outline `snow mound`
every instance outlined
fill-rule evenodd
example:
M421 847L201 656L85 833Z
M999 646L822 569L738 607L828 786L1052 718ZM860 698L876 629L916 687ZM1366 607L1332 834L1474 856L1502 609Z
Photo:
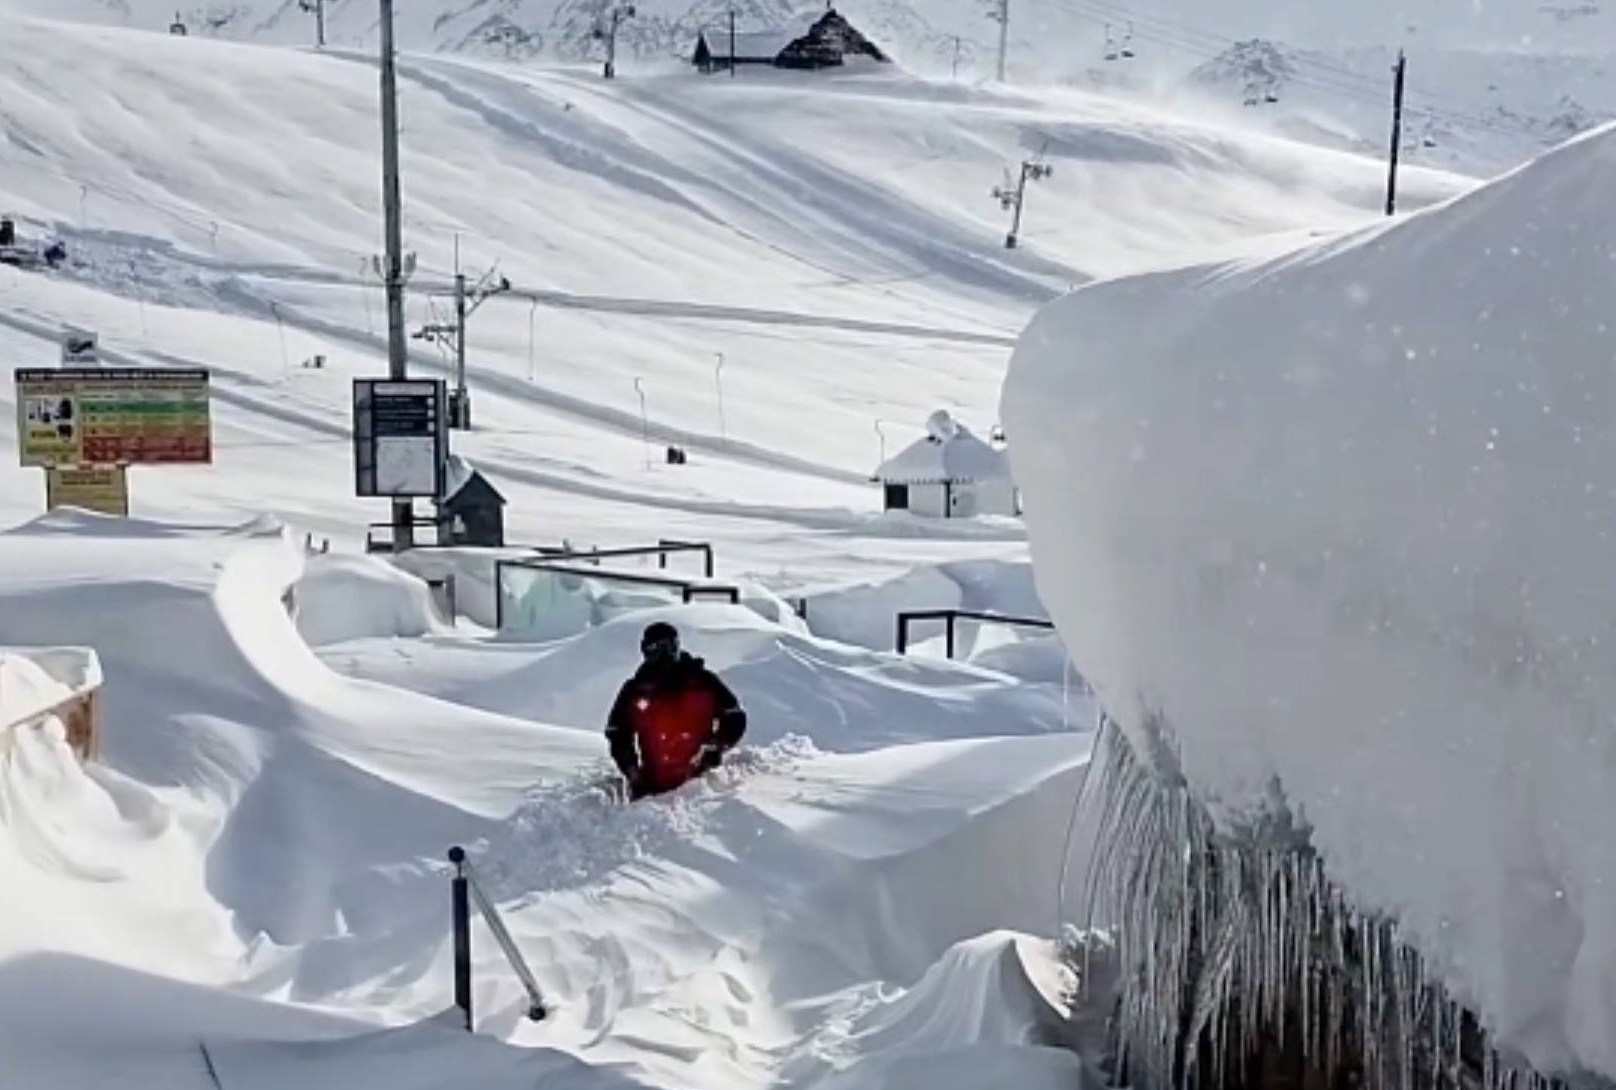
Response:
M1047 685L1028 685L1023 677L925 657L906 658L806 636L770 622L742 606L699 604L640 611L618 617L563 640L531 643L510 640L437 639L407 645L391 639L348 642L321 648L321 660L338 672L496 713L574 728L598 740L617 690L639 665L638 638L643 625L657 619L669 621L681 631L684 648L721 674L749 711L748 745L762 745L804 735L826 751L855 752L923 740L1061 732L1071 723L1094 722L1080 685L1063 692L1058 671ZM1009 666L1031 668L1034 663L1010 644L1000 652Z
M0 729L27 722L72 694L72 688L55 678L42 666L27 655L0 649Z
M379 558L360 555L326 554L309 558L295 589L296 625L300 634L312 647L368 637L418 637L444 630L432 600L431 589L424 581Z
M1616 583L1609 558L1616 535L1616 331L1608 305L1616 286L1616 222L1607 199L1616 170L1616 128L1604 128L1447 205L1274 260L1164 272L1093 286L1045 309L1021 337L1002 398L1040 586L1070 650L1116 716L1138 731L1145 711L1161 713L1177 734L1186 775L1226 822L1252 817L1273 777L1305 818L1333 876L1366 908L1388 912L1497 1037L1542 1069L1616 1071L1616 792Z
M1034 978L1059 973L1052 945L1011 932L995 931L955 944L908 990L874 986L839 996L824 1028L786 1068L788 1082L810 1081L821 1090L890 1090L923 1085L1006 1085L1064 1090L1083 1086L1088 1071L1079 1055L1057 1045L1062 1017Z

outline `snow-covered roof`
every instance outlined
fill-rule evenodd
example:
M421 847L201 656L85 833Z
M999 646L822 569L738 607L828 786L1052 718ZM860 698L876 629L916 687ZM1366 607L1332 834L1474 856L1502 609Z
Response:
M880 465L875 472L874 478L884 483L901 484L951 483L1001 481L1011 479L1010 467L1003 451L995 449L942 409L927 419L927 436L917 441Z
M734 37L734 57L739 58L773 59L807 30L806 26L800 28L737 32ZM701 32L707 43L709 53L713 58L726 59L730 57L731 43L727 28L710 28Z

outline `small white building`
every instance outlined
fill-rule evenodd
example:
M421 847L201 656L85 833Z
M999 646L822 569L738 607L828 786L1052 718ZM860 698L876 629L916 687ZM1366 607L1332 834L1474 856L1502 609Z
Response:
M1021 514L1020 494L1012 478L1009 463L1004 451L978 437L944 410L938 410L927 419L927 435L880 465L872 478L883 486L885 510L906 510L925 517L968 518L983 515L1016 517Z

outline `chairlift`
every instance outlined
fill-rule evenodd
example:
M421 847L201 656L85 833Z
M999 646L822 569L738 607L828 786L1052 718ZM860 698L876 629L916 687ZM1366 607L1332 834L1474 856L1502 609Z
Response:
M1121 47L1121 57L1124 59L1131 59L1135 57L1135 53L1131 45L1133 31L1132 24L1129 22Z
M1112 37L1110 25L1106 23L1105 30L1105 42L1103 58L1107 61L1116 61L1120 55Z

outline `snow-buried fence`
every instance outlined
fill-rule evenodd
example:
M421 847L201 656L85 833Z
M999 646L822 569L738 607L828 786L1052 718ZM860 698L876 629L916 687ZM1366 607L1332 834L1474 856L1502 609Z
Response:
M1099 939L1120 970L1113 994L1103 986L1083 998L1113 1002L1106 1051L1114 1084L1148 1090L1288 1085L1415 1090L1541 1090L1566 1085L1535 1071L1520 1057L1495 1048L1476 1015L1450 993L1392 917L1358 909L1337 884L1275 781L1266 811L1233 829L1216 822L1182 775L1169 725L1157 717L1139 732L1152 741L1145 753L1109 719L1103 728L1081 801L1085 828L1095 830L1083 927L1071 954L1078 977L1088 983L1085 949Z

